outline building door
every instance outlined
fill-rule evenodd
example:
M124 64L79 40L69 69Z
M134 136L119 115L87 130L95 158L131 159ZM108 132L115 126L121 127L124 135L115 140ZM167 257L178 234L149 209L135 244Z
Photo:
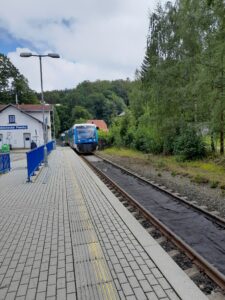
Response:
M1 149L3 142L3 134L0 134L0 149Z
M29 133L25 133L23 134L24 140L24 148L29 149L30 149L31 145L31 134Z

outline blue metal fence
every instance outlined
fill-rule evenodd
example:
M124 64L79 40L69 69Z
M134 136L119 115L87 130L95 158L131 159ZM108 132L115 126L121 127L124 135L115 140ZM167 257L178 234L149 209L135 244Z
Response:
M33 176L43 162L44 160L44 145L41 146L30 151L26 153L27 157L27 164L28 180L30 183L31 179L30 181L31 176ZM47 154L49 155L51 151L55 148L55 141L51 141L46 144L47 150Z
M55 150L55 141L51 141L46 144L48 155L54 148Z
M11 167L10 162L10 154L8 153L0 153L0 173L4 173L10 171Z

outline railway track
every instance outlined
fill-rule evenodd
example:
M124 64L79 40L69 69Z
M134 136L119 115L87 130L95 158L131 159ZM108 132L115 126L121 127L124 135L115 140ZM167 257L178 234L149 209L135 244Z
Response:
M225 246L223 254L220 248L220 257L215 258L216 263L208 259L202 255L201 251L196 251L200 245L193 245L187 241L168 226L168 220L165 222L156 215L148 206L149 200L149 195L146 191L146 186L151 187L153 195L153 199L150 200L154 202L154 197L156 202L158 201L157 197L164 197L161 195L166 195L183 209L194 211L195 217L203 218L212 224L218 231L219 236L225 233L225 220L195 205L191 204L186 200L160 186L109 161L95 156L82 156L83 159L119 199L124 204L146 229L152 235L187 274L198 285L200 289L212 299L219 295L221 299L225 299ZM209 246L211 254L213 252L213 242ZM173 224L175 219L179 219L178 215L172 219ZM199 237L199 244L202 244L202 237ZM168 206L164 202L167 211L170 212ZM135 181L138 182L137 187L133 186ZM223 261L224 266L217 266ZM214 245L215 251L218 247L218 245ZM116 174L122 174L122 175L117 178ZM206 248L203 242L202 248ZM189 222L193 223L190 217ZM128 185L123 183L128 181ZM179 227L179 222L175 224ZM140 191L144 191L142 195ZM159 194L156 198L157 192ZM136 188L136 194L134 191ZM133 196L138 195L138 197Z

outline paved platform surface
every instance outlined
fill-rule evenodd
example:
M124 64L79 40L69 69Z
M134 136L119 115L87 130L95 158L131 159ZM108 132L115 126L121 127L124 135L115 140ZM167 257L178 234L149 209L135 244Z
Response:
M13 161L11 172L0 176L0 299L128 299L179 299L196 300L207 299L185 274L170 258L142 227L110 191L70 148L59 148L50 155L48 168L43 168L35 178L33 183L26 183L26 162L22 159Z

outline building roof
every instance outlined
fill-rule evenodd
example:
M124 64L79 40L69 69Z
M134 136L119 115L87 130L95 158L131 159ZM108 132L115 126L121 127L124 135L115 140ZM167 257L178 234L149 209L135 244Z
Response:
M106 124L104 120L98 120L92 119L94 120L89 120L85 123L91 124L95 124L96 126L97 127L102 130L107 132L108 130L107 124Z
M3 104L5 105L0 105L0 111L4 110L6 107L11 106L15 107L22 111L27 112L41 112L43 108L42 104ZM45 103L44 110L47 111L52 111L52 105L46 104Z
M9 104L7 105L0 105L0 113L6 109L11 106L12 107L13 107L18 110L22 113L37 121L42 124L43 124L43 122L33 116L28 113L32 111L32 110L27 110L26 111L20 108L20 105L17 105ZM33 110L34 111L42 111L40 110ZM47 111L49 110L44 110Z

